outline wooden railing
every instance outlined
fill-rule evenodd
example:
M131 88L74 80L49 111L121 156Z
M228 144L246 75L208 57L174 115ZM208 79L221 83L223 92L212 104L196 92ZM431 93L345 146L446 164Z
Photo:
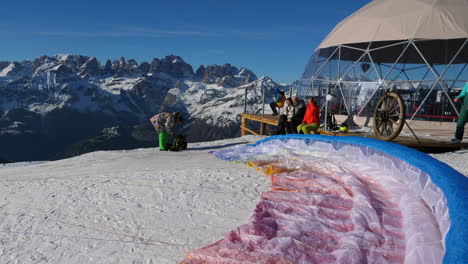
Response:
M266 125L269 124L267 125L277 126L278 120L278 116L266 115L243 114L239 114L242 115L240 131L241 129L241 136L247 135L248 133L256 135L264 135L268 132L272 132L266 130ZM259 122L260 124L260 130L258 131L249 128L249 125L248 127L250 121Z

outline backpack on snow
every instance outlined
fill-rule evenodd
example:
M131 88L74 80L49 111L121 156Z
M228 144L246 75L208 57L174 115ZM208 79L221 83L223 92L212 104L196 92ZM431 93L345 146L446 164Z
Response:
M186 150L187 148L186 136L182 135L177 135L174 140L171 147L170 146L169 150L172 151Z

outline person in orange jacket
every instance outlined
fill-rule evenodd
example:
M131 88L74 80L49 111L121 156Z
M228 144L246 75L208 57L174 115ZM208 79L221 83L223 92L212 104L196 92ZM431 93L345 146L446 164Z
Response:
M315 133L315 131L319 128L320 122L319 115L320 109L315 98L309 97L307 99L307 106L305 114L303 119L302 124L298 125L297 128L297 132L299 133L308 134Z

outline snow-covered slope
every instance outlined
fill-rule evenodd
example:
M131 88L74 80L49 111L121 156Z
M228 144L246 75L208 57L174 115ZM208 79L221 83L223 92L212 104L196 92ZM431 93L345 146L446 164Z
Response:
M0 167L0 263L176 263L182 260L186 253L217 241L227 232L247 221L260 197L260 193L268 189L269 183L264 175L244 165L224 162L211 155L209 151L256 141L262 138L252 136L211 142L189 144L189 150L181 152L161 152L153 148L124 151L103 151L90 153L69 159L51 162L8 164ZM466 164L468 152L461 151L452 153L433 155L459 169L463 174L468 175Z
M27 160L56 158L57 154L64 152L68 146L102 134L103 129L114 127L129 127L144 123L153 115L162 111L181 111L185 117L184 134L189 132L189 140L193 142L234 137L238 135L239 125L239 115L244 109L244 95L247 88L248 96L249 112L259 112L264 88L268 101L276 87L287 91L290 86L277 84L268 77L259 78L250 70L243 68L239 69L229 64L202 66L194 73L191 65L178 56L171 55L161 59L154 59L151 63L143 62L139 64L134 59L124 60L108 61L102 66L96 58L76 55L57 55L52 57L42 56L31 61L17 62L0 62L0 144L10 151L0 152L0 156L7 160Z
M101 151L59 161L30 164L25 163L0 166L0 245L0 263L175 263L183 258L186 252L214 242L249 217L260 195L268 186L268 180L255 171L240 164L230 164L213 157L208 151L249 142L259 139L253 136L206 143L194 143L189 145L191 150L182 152L161 152L153 148L128 151Z

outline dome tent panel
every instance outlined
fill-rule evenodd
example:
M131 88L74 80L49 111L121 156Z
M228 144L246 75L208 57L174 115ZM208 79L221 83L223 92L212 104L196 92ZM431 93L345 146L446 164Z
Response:
M356 112L352 109L362 109L361 100L355 100L359 95L362 86L348 84L355 82L372 82L389 91L394 90L401 94L404 100L411 100L406 105L417 106L408 108L408 117L431 121L453 121L453 113L459 114L453 101L453 92L461 88L458 84L468 80L468 74L464 68L468 60L468 19L465 15L468 11L468 0L375 0L370 3L339 23L320 45L316 52L327 54L329 50L339 50L337 63L340 71L336 74L330 71L315 75L309 83L313 85L315 80L335 80L334 86L346 89L357 89L343 93L341 99L348 104L349 112ZM297 92L304 95L321 94L314 91L315 87L311 86ZM448 86L449 79L457 86Z
M468 10L468 0L374 0L339 23L320 44L318 49L353 43L366 43L384 41L393 41L413 39L451 39L468 38L468 23L466 17Z

